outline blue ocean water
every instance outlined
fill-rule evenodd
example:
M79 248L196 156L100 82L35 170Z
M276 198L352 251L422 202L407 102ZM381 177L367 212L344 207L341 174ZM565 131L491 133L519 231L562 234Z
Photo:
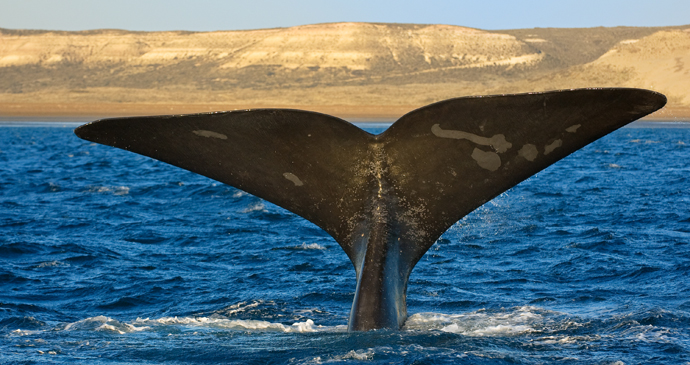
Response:
M355 272L343 251L328 235L304 219L234 188L142 156L80 140L72 133L76 124L19 124L0 126L0 364L63 363L150 364L229 363L319 364L323 363L482 364L680 364L690 361L690 130L677 123L642 124L620 130L584 148L477 209L448 230L415 267L408 290L408 311L411 315L402 331L345 332L354 290ZM369 125L368 129L380 133L386 126Z

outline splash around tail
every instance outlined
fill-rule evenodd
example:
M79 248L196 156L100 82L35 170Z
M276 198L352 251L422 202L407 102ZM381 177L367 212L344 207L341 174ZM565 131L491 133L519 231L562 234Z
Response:
M372 135L339 118L313 112L284 109L264 109L198 114L104 119L81 126L74 131L80 138L145 155L208 177L246 191L302 216L322 228L337 241L350 258L357 275L357 285L348 326L353 331L386 328L399 329L407 319L406 292L409 275L420 258L451 225L481 205L552 164L605 135L664 106L667 99L659 93L641 89L605 88L567 90L536 93L456 98L435 103L407 113L381 135Z

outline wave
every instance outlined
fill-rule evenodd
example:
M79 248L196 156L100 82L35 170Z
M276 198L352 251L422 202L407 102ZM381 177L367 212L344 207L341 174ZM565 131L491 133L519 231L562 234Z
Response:
M130 322L124 322L102 315L91 317L64 325L60 329L67 331L91 331L123 334L147 331L159 332L170 331L194 331L203 329L227 331L297 333L324 332L346 332L347 325L326 326L315 324L311 318L289 324L249 319L233 319L215 314L205 316L176 316L153 319L147 318L138 318ZM559 314L531 306L524 306L505 311L493 312L482 310L461 314L448 314L428 312L412 314L408 319L402 331L415 332L443 332L475 337L499 337L514 336L542 332L548 317L552 317ZM233 315L250 310L262 304L256 301L251 303L244 302L228 307L224 314ZM14 334L23 334L22 331Z
M92 193L109 193L120 196L124 195L128 195L130 191L130 188L126 186L89 186L85 192Z
M71 323L67 324L64 328L65 331L96 331L113 332L121 334L136 332L140 332L149 329L149 327L143 326L137 326L133 324L124 323L114 319L104 316L95 316Z
M328 248L317 243L312 243L308 244L304 242L300 245L296 246L278 247L272 248L272 250L325 250Z
M240 213L265 212L264 213L268 212L268 211L263 203L264 202L257 202L252 204L251 204L244 209L240 210Z
M325 357L319 356L313 358L308 360L300 363L309 364L314 364L335 363L348 362L355 361L353 362L369 361L373 360L375 355L378 353L390 352L392 348L388 347L382 348L371 348L364 350L352 350L342 355L337 355Z
M139 318L128 323L119 321L109 317L101 315L66 324L60 329L67 331L108 332L122 335L131 333L146 332L186 331L196 331L205 329L214 330L224 330L250 332L269 332L296 333L345 331L347 326L326 326L316 325L310 318L304 321L287 324L257 320L247 320L207 317L164 317L156 319L144 318ZM34 331L18 329L10 332L14 335L26 335L39 333L43 331Z
M410 316L404 326L405 330L428 331L435 330L475 337L495 336L512 336L536 332L542 327L545 321L545 315L544 310L531 306L523 306L507 312L489 312L483 310L462 314L418 313Z
M176 326L189 327L193 329L200 328L210 328L228 330L234 330L256 332L273 332L296 333L330 331L337 329L339 326L332 327L316 325L310 318L302 322L296 322L289 325L279 323L257 320L245 320L205 317L164 317L159 319L142 319L138 318L133 322L135 326L147 326L137 328L143 328L161 326Z
M290 343L310 343L326 341L332 348L293 362L314 364L381 360L416 354L424 358L484 357L490 350L473 352L468 343L491 347L495 344L511 344L560 351L579 347L609 349L629 343L674 350L682 349L686 341L677 328L679 322L686 323L689 319L661 310L651 310L615 315L605 318L578 317L534 306L525 306L497 309L484 309L456 314L429 312L412 314L400 332L387 330L353 333L347 333L345 324L329 326L320 325L302 315L314 314L309 311L303 312L292 322L228 318L239 314L246 315L266 303L259 301L235 303L226 309L227 316L212 313L183 316L168 316L157 318L137 318L131 321L123 321L104 315L95 316L69 323L54 325L37 323L31 318L16 318L6 322L6 339L12 343L23 344L32 341L42 341L46 336L77 341L94 340L125 344L147 337L153 341L169 336L183 337L182 341L193 341L200 335L211 335L207 338L225 338L230 335L242 342L244 337L250 340L276 342L276 335L287 335ZM438 343L457 344L457 348L434 345ZM168 347L167 342L156 342L157 346ZM44 352L55 347L43 347Z

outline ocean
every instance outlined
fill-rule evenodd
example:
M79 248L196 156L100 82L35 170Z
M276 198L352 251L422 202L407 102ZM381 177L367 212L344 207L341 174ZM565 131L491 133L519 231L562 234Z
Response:
M82 140L73 134L76 123L0 123L0 364L219 364L307 364L340 363L385 364L679 364L690 362L690 133L689 124L638 122L600 139L490 201L452 226L423 257L411 275L408 290L408 319L402 331L346 332L346 326L355 288L355 269L333 238L304 219L242 191L152 159ZM380 124L359 125L377 134L388 126Z

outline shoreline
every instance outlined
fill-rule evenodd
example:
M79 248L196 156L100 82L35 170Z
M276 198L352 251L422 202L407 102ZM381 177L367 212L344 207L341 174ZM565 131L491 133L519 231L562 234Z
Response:
M346 120L350 122L393 122L405 114L424 105L263 105L259 104L245 105L213 104L153 104L131 103L14 103L0 102L0 122L87 122L105 118L154 115L188 114L251 109L276 108L299 109L332 115ZM666 107L639 120L645 121L682 122L690 122L690 107Z
M322 113L335 116L351 122L393 122L403 115L422 106L412 105L365 105L361 106L343 105L273 105L251 104L240 105L218 104L169 104L115 103L0 103L0 121L53 121L57 122L74 121L91 121L105 118L154 115L187 114L254 109L297 109Z

